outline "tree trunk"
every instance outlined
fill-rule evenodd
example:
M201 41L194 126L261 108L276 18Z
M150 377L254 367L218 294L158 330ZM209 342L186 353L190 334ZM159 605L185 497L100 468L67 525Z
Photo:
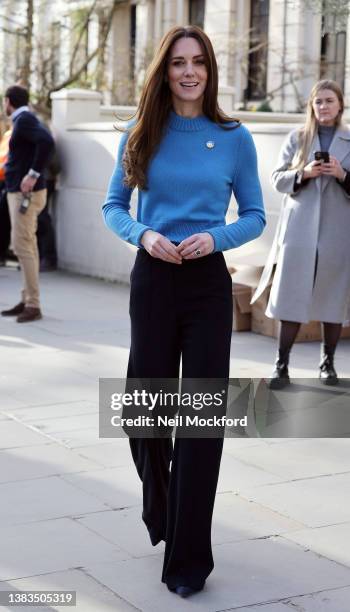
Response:
M33 20L34 0L27 0L27 16L26 20L25 41L25 56L23 68L22 73L22 80L24 87L30 88L30 84L31 62L33 46Z
M98 13L98 44L99 50L97 56L96 81L96 89L99 91L105 87L105 77L106 59L105 55L106 47L106 31L108 27L108 16L104 10L100 10Z

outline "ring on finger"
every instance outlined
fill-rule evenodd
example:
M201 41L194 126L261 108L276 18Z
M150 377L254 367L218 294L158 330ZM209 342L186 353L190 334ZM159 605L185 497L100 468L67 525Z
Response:
M201 251L198 247L194 252L194 253L198 258L201 254Z

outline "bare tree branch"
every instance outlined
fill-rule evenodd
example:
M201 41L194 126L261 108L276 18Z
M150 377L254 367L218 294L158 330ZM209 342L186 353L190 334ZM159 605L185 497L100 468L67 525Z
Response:
M314 14L322 15L327 23L326 27L328 33L335 33L346 30L347 24L350 14L350 4L349 0L287 0L287 3L293 8L295 8L302 3L303 8L310 11Z
M24 63L21 77L23 82L23 85L29 89L30 81L30 76L31 62L33 46L33 12L34 8L33 4L33 0L27 0L26 18L25 39L25 52Z
M80 47L81 42L85 34L88 27L91 16L99 0L94 0L89 9L87 13L84 21L80 28L79 34L77 40L73 49L72 56L70 62L69 74L73 74L75 60Z
M22 32L18 30L11 30L5 27L6 26L2 26L1 25L0 30L8 34L19 36L21 36L25 37L26 35L26 34L23 30Z
M57 84L48 91L48 96L53 92L66 87L76 81L86 69L88 65L97 54L99 49L97 47L93 52L92 51L86 59L77 70L66 79L61 82Z
M120 0L114 0L108 14L106 21L106 24L103 36L99 43L99 46L93 51L92 51L81 65L75 72L59 83L58 83L49 89L46 96L48 103L50 99L50 94L71 84L78 80L81 75L86 69L89 64L95 57L100 51L101 47L105 47L109 33L111 28L116 7Z

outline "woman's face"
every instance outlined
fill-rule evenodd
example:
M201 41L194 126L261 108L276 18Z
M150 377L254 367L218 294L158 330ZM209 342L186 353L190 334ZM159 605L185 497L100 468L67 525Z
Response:
M184 109L183 104L185 107L198 108L199 113L202 108L203 99L208 77L204 54L200 44L194 37L184 38L184 37L177 40L172 47L169 55L167 76L169 87L171 91L174 107L180 107Z
M320 90L314 98L312 105L316 119L321 125L331 126L334 125L339 113L341 109L341 105L336 93L329 89Z

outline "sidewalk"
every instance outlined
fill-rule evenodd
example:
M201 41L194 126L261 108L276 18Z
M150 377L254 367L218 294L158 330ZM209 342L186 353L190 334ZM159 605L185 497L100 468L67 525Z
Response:
M41 275L43 320L19 326L14 319L0 319L0 390L0 590L77 590L77 612L131 611L164 612L235 610L241 612L348 612L350 597L350 466L349 439L226 439L214 515L213 548L215 567L203 592L185 601L168 591L160 581L163 545L152 548L141 520L141 485L130 457L127 440L98 439L98 377L125 377L129 342L128 287L57 272ZM275 352L275 340L248 333L235 333L232 337L231 377L262 377L270 374ZM316 377L319 354L318 343L297 344L293 350L292 374L298 377ZM0 310L17 303L21 275L13 268L0 268ZM340 342L336 363L339 375L350 379L350 339ZM29 610L70 610L54 605Z

